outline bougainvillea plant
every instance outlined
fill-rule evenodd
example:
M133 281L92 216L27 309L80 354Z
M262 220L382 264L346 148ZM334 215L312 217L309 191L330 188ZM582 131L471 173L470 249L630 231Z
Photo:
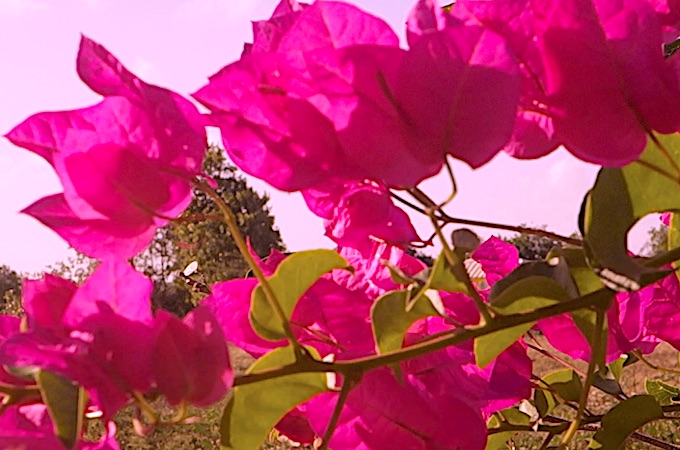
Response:
M433 0L418 0L407 17L405 45L385 22L348 3L318 0L313 5L281 0L270 19L253 23L253 42L246 44L240 59L225 66L192 96L209 111L202 115L188 98L138 79L101 45L83 36L77 60L78 75L89 88L103 96L101 103L80 110L36 113L5 135L11 142L39 154L53 166L64 192L39 199L23 211L50 227L76 249L101 261L95 272L80 286L53 275L23 282L24 319L0 316L0 448L53 449L118 449L114 414L129 404L138 410L134 429L140 432L183 423L187 404L205 408L229 396L220 425L222 449L257 450L273 427L293 441L319 449L498 450L521 432L540 434L544 448L568 448L578 431L588 431L589 449L619 450L629 436L661 449L675 446L635 431L652 420L678 419L678 387L651 381L646 394L629 395L618 382L628 364L652 364L645 358L662 342L680 350L680 285L675 272L680 253L680 153L680 4L672 0L460 0L446 7ZM452 158L478 169L502 150L517 158L538 158L561 146L577 158L603 166L594 185L584 196L577 238L505 224L474 223L546 236L563 243L541 261L520 261L516 248L494 237L482 242L457 219L420 187L421 182L445 170L453 181ZM213 198L254 277L215 283L197 308L182 319L151 308L152 282L128 261L148 246L156 230L178 219L190 202L193 188ZM312 212L325 220L326 235L338 245L335 250L309 250L259 259L239 232L234 215L200 172L208 125L220 128L226 155L244 171L283 191L300 192ZM626 245L627 232L639 219L660 212L669 228L669 251L650 259L631 254ZM566 369L540 377L533 372L530 347L566 365ZM429 246L437 239L444 249L430 268L407 252L409 246ZM227 343L251 354L256 360L244 374L232 372ZM427 215L433 224L431 236L418 235L405 210ZM155 411L151 401L161 396L179 412L169 423ZM84 423L98 419L105 430L98 442L83 441ZM589 407L595 389L611 397L610 409L597 414ZM588 365L583 371L565 361L565 355ZM678 375L679 369L653 367Z

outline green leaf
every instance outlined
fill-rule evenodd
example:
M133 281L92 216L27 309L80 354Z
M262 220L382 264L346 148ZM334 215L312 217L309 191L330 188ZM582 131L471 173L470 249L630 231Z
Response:
M620 377L624 367L626 366L626 362L629 360L629 356L624 354L615 361L609 364L608 366L612 374L617 382L620 382Z
M504 447L505 443L517 433L513 431L507 431L505 432L500 432L489 434L486 445L485 450L499 450ZM497 416L493 415L487 423L487 428L489 429L500 428L501 423Z
M452 267L448 262L442 252L434 264L424 285L413 295L413 290L397 291L390 292L379 298L374 304L371 311L372 326L378 350L383 353L401 348L405 333L414 322L423 318L440 315L442 306L437 291L454 292L469 294L472 287L463 264L455 254L456 261Z
M668 232L668 250L671 250L675 248L680 247L680 214L677 213L672 214ZM680 280L680 273L676 271L675 274ZM678 263L674 263L674 267L678 267Z
M558 398L565 402L574 402L579 401L581 393L582 385L580 377L571 369L562 369L546 375L542 378L542 385L544 384L548 386L550 390L556 394Z
M542 379L534 393L534 403L539 413L540 417L544 417L551 413L556 407L563 403L572 401L579 401L582 387L581 378L572 369L564 369L545 375Z
M487 429L503 430L506 425L529 425L531 420L528 415L520 411L517 407L513 407L497 412L491 417L487 423ZM514 431L506 431L491 434L488 436L487 443L485 450L497 450L503 447L504 444L518 432Z
M595 434L590 442L589 449L616 450L622 449L628 436L645 424L653 420L663 417L663 410L655 398L647 395L638 395L621 402L604 415L601 424L601 429Z
M508 286L499 294L490 300L492 308L503 315L507 315L531 311L569 299L569 295L563 287L551 278L539 276L528 276ZM477 365L481 368L485 367L501 353L516 341L533 326L535 322L524 324L491 333L475 339L474 344L474 352Z
M55 434L67 449L71 449L75 447L82 433L86 399L85 391L70 380L47 371L41 370L36 375L37 383L54 425Z
M603 366L602 370L595 372L593 382L593 386L597 388L606 393L616 396L623 394L623 390L617 379L608 366Z
M328 250L309 250L295 253L287 257L278 267L274 275L268 278L268 282L276 297L288 321L298 301L307 290L323 275L334 269L350 269L348 263L338 254L334 251ZM250 315L250 321L255 331L263 338L276 341L286 337L281 320L272 308L265 295L262 286L258 285L253 293Z
M329 391L326 374L322 373L299 373L235 387L232 392L232 396L224 410L220 426L221 448L233 450L252 450L260 448L270 431L287 412L297 405L306 401L318 394ZM248 374L295 363L295 355L289 346L276 349L258 359L249 369ZM305 347L315 359L320 355L312 348Z
M377 299L371 310L371 319L374 336L379 352L384 353L401 348L406 331L417 320L439 314L430 299L427 295L420 296L418 302L409 304L409 291L403 290L389 292Z
M680 135L676 133L669 135L655 135L655 139L649 138L647 147L639 160L621 169L609 168L601 169L594 187L586 197L582 206L580 225L589 262L609 287L616 290L636 290L665 276L667 271L645 267L641 262L627 254L627 233L637 221L650 213L680 209L680 172L672 166L680 164Z
M587 262L583 249L577 248L567 248L565 249L560 249L560 253L569 268L571 275L580 296L587 295L604 287L601 280L590 267ZM549 259L552 256L548 255Z
M426 287L427 289L431 289L448 292L457 292L466 294L470 293L469 279L463 263L454 253L456 260L453 266L449 264L443 251L436 260Z
M645 383L646 392L653 397L662 405L669 405L673 403L677 403L680 395L680 389L657 380L646 380Z

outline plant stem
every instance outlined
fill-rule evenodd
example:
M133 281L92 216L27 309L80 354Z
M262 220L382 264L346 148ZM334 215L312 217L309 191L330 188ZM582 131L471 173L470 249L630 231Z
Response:
M590 359L586 375L584 379L579 401L579 406L575 417L566 433L564 434L559 448L566 448L577 432L580 426L583 415L587 405L590 389L593 382L599 359L600 348L606 344L606 339L603 343L603 334L605 315L605 310L598 309L597 313Z
M338 424L341 412L351 390L356 384L354 378L346 377L344 381L333 412L323 436L321 445L318 450L327 450L331 438Z
M544 318L591 307L606 308L615 293L607 288L603 288L584 296L532 311L499 317L487 324L462 330L454 330L452 334L431 340L420 342L411 346L378 355L374 355L355 359L330 363L308 359L292 364L246 375L235 379L234 386L249 384L295 373L310 372L336 372L344 375L360 373L372 369L395 364L480 337L494 332L537 321Z
M294 350L297 358L304 356L307 354L299 343L293 332L287 317L280 304L265 275L253 257L242 234L239 229L235 215L231 209L215 190L211 188L208 184L202 181L196 181L196 186L208 195L216 204L224 216L224 220L237 247L258 281L269 304L272 309L281 322L284 332L287 338Z
M584 244L581 239L564 236L556 233L541 229L521 226L516 226L504 224L452 217L447 214L440 212L437 218L445 223L450 223L463 225L476 226L486 228L496 229L544 237L553 240L580 247ZM391 191L391 196L397 201L422 214L427 215L426 210L403 198Z

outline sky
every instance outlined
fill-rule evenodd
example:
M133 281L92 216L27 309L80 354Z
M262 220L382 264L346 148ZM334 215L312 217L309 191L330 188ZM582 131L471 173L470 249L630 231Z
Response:
M75 71L75 61L81 33L102 44L130 70L145 81L165 87L187 96L207 83L207 77L239 58L243 43L252 39L250 20L265 20L276 7L276 0L0 0L0 136L35 112L81 108L97 103L101 99L80 81ZM549 230L568 235L577 230L577 216L583 196L594 183L598 167L578 161L562 149L537 161L517 161L502 153L480 169L472 170L464 164L453 162L459 193L446 209L450 216L510 224L546 225ZM0 137L0 265L6 264L16 271L34 274L67 257L69 248L55 233L19 211L44 196L63 191L50 165L33 153L16 147ZM271 197L270 206L285 244L291 251L333 246L332 242L323 236L323 222L306 209L300 195L278 192L259 180L249 177L250 186ZM404 35L404 22L414 0L354 0L354 4L386 20L400 36ZM422 188L435 199L444 199L451 190L448 177L440 176L425 182ZM659 222L649 217L630 234L630 247L635 250L644 243L647 229ZM428 221L415 213L412 220L424 237L429 235ZM475 229L483 237L499 233L489 229Z

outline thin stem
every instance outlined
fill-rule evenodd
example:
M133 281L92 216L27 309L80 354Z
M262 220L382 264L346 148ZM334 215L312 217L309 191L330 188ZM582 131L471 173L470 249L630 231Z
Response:
M431 203L427 208L427 214L430 218L435 229L437 235L442 244L443 252L447 261L452 269L463 264L453 251L446 240L435 214L434 208L438 207L428 198L417 188L413 188L411 193L418 197L422 196ZM466 271L463 280L467 287L468 293L475 303L478 310L482 317L482 324L490 323L493 319L487 305L483 300L472 284Z
M260 267L254 259L239 229L235 215L231 209L215 190L203 181L195 181L196 186L208 195L216 204L224 216L224 220L237 247L258 281L270 306L280 321L286 336L295 351L296 357L300 357L307 354L297 340L293 332L287 317L280 304L266 277Z
M438 218L446 223L452 223L456 224L474 226L510 231L517 232L517 233L534 235L543 237L568 244L580 247L584 244L581 239L563 236L549 231L535 228L502 224L459 218L455 218L445 214L443 214Z
M158 414L154 409L146 400L140 392L136 391L132 391L132 396L137 402L143 414L152 425L158 422Z
M675 176L660 168L646 161L642 160L638 160L633 163L636 163L665 177L669 179L677 184L680 184L680 181L677 176Z
M652 369L667 373L679 375L680 374L680 370L662 367L655 364L645 358L642 353L638 350L631 351L631 353L647 366Z
M337 427L341 413L351 390L356 384L354 379L347 377L344 381L331 417L322 439L322 443L318 450L327 450L331 438Z
M452 217L442 212L439 212L438 219L446 223L450 223L464 225L495 229L539 236L579 247L583 247L583 242L581 239L569 237L545 230L531 227L518 226L482 221ZM391 191L392 198L419 213L427 215L426 210L403 198Z
M534 322L544 318L591 307L604 308L608 307L614 292L605 287L584 296L552 305L532 311L504 316L500 316L491 322L482 326L472 327L435 339L417 343L408 347L376 355L331 363L307 359L292 364L245 375L234 380L234 386L245 385L295 373L314 372L336 372L344 375L360 373L368 370L400 363L406 360L421 356L486 335L523 324Z
M593 342L591 350L591 356L580 396L578 409L575 417L566 433L563 436L560 448L566 448L573 438L579 429L583 415L587 405L590 389L594 380L595 372L598 364L600 349L602 345L606 345L606 341L603 343L603 334L605 314L604 310L598 309L596 317L596 322L594 331Z
M452 191L450 195L442 202L438 206L438 210L449 204L454 199L457 194L458 188L457 190L457 185L453 171L448 158L445 158L445 166L450 180L452 184Z

